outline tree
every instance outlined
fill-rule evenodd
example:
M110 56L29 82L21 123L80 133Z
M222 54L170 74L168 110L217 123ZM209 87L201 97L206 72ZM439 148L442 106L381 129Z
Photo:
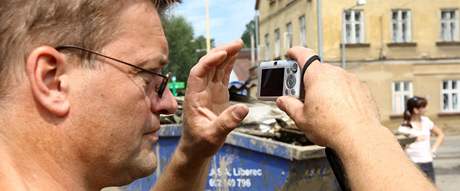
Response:
M247 25L246 23L246 28L241 37L244 43L244 45L246 48L250 48L251 46L251 34L255 35L255 24L254 20L251 20Z
M201 35L194 39L195 44L195 48L198 58L200 58L206 54L206 38L203 36ZM215 47L215 43L214 39L211 39L211 48L213 48Z
M170 16L163 19L163 23L166 37L168 41L169 47L169 64L165 68L165 70L173 73L176 77L177 81L186 81L188 77L190 70L195 64L198 56L195 51L196 47L193 36L193 29L191 25L187 23L184 17L180 16Z
M204 36L200 36L194 39L193 28L186 20L183 16L176 16L172 15L162 19L163 25L165 32L166 37L168 41L169 47L169 64L165 68L165 70L173 73L176 77L177 81L181 81L186 82L188 78L190 70L196 63L200 58L206 54L206 40ZM214 47L214 41L212 38L211 43L211 47Z

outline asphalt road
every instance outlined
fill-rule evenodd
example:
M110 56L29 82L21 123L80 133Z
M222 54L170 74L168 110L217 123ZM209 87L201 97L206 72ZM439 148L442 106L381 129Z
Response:
M438 149L437 156L434 161L434 164L436 176L436 184L438 188L442 191L456 191L460 190L460 135L455 136L446 136L444 144Z

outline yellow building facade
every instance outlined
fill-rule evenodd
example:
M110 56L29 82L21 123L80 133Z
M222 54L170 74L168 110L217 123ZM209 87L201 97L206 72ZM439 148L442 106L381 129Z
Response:
M266 60L282 58L289 47L301 45L318 50L318 34L322 34L322 50L323 60L331 64L341 66L354 73L363 81L368 84L379 107L382 123L390 128L396 128L401 123L404 106L404 100L414 95L426 97L429 103L427 115L440 127L448 131L460 132L460 0L388 0L384 1L376 0L367 0L364 5L356 6L357 0L321 0L321 13L322 33L318 33L318 17L317 6L318 0L258 0L255 7L258 12L259 59Z

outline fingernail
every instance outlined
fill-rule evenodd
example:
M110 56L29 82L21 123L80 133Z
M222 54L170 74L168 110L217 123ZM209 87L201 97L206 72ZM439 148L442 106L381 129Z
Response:
M277 97L276 104L277 106L281 108L283 107L283 101L281 97L279 97L278 99Z
M217 54L221 54L223 56L227 56L227 51L221 50L217 52L219 53Z
M239 120L243 120L246 116L248 112L248 108L245 106L243 106L239 105L234 108L232 112L235 117Z

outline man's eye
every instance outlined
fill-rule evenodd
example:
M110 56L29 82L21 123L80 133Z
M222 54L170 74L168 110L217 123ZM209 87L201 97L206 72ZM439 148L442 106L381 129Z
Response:
M151 82L151 77L148 73L144 72L140 71L142 72L138 72L137 75L142 79L144 83L143 85L146 86Z
M164 79L160 76L156 75L153 75L147 72L142 72L142 71L138 73L138 76L143 79L143 87L147 93L151 94L149 93L157 92L160 90Z
M143 79L146 84L150 84L152 82L152 78L149 76L145 76L147 77L143 77Z

